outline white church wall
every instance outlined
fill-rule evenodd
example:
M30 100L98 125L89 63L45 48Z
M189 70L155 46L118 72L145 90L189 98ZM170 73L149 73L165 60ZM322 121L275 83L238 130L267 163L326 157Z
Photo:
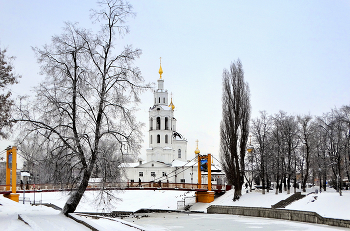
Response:
M158 182L159 180L163 183L169 182L170 183L190 183L197 184L198 180L198 173L196 165L192 167L190 166L185 166L183 167L136 167L124 168L124 174L123 180L127 182L138 182L140 178L141 182L149 182L153 181Z

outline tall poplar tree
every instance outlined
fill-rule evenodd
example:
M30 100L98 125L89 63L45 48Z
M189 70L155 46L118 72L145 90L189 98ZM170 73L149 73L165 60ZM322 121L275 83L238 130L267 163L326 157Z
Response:
M249 123L251 110L250 99L250 93L248 84L244 80L244 72L240 59L233 63L232 62L229 70L224 69L223 74L223 84L222 107L222 119L220 127L221 144L220 145L220 153L224 170L229 183L234 186L235 191L233 201L238 200L242 194L241 192L244 181L244 169L245 165L244 162L249 131Z

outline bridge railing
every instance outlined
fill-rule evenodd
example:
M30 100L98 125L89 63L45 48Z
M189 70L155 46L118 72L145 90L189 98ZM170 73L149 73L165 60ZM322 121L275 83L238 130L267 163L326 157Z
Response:
M183 189L196 190L200 189L204 190L208 190L208 184L200 184L202 185L187 183L172 183L160 182L162 183L156 182L104 182L106 183L98 182L89 182L87 190L104 188L109 189L117 189L140 188L156 188ZM58 184L48 183L46 184L22 184L24 185L17 184L16 189L18 191L26 190L30 191L34 191L34 190L38 191L43 190L41 191L56 190L70 190L75 188L75 186L71 184L57 183ZM9 185L0 185L0 192L8 192L12 190L12 187ZM212 190L225 190L225 185L220 185L212 184Z
M206 184L202 184L199 186L198 184L184 183L170 183L144 182L130 182L127 187L130 188L142 187L145 188L170 188L175 189L179 188L184 189L199 189L208 190L208 185ZM225 190L225 185L222 185L212 184L212 190Z

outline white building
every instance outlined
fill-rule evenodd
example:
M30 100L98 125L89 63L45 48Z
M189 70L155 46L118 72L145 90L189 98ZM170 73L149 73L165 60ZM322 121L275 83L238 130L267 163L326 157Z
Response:
M194 159L193 161L187 161L187 140L177 131L176 124L176 120L174 116L174 111L175 107L171 99L170 104L168 101L168 91L164 89L164 79L162 79L162 69L160 65L159 73L160 77L158 80L158 88L154 92L154 105L149 110L149 148L146 149L147 157L147 163L132 163L124 164L125 181L134 182L142 181L143 182L156 181L175 183L197 183L197 165Z

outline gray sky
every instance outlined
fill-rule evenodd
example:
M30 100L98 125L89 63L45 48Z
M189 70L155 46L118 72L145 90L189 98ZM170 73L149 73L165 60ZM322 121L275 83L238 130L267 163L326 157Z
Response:
M251 1L247 0L235 1L180 0L174 1L154 0L142 1L130 0L138 16L129 20L130 33L121 40L121 45L129 44L142 49L143 53L141 57L136 63L140 68L147 82L155 82L159 77L159 57L162 57L163 77L165 81L165 88L172 92L178 131L188 139L188 158L192 158L196 145L194 140L199 139L199 148L202 153L211 153L218 158L219 148L219 127L221 119L221 93L222 70L229 67L231 62L240 59L245 72L245 80L249 83L251 92L252 117L256 118L263 109L271 115L282 110L294 115L303 114L320 115L334 108L350 103L348 89L350 85L350 0L307 0L285 1L281 0L269 1ZM50 43L51 36L61 33L65 21L78 22L80 26L87 28L96 28L97 24L91 24L89 18L89 9L97 7L95 1L61 0L62 1L44 0L30 1L24 0L0 0L0 46L8 48L8 54L18 57L14 63L17 72L23 76L18 85L13 88L14 94L32 94L30 90L42 80L31 46L41 47ZM146 123L144 148L148 147L148 109L152 104L152 91L142 95L143 100L138 113L138 119ZM14 144L0 141L1 150L9 144Z

